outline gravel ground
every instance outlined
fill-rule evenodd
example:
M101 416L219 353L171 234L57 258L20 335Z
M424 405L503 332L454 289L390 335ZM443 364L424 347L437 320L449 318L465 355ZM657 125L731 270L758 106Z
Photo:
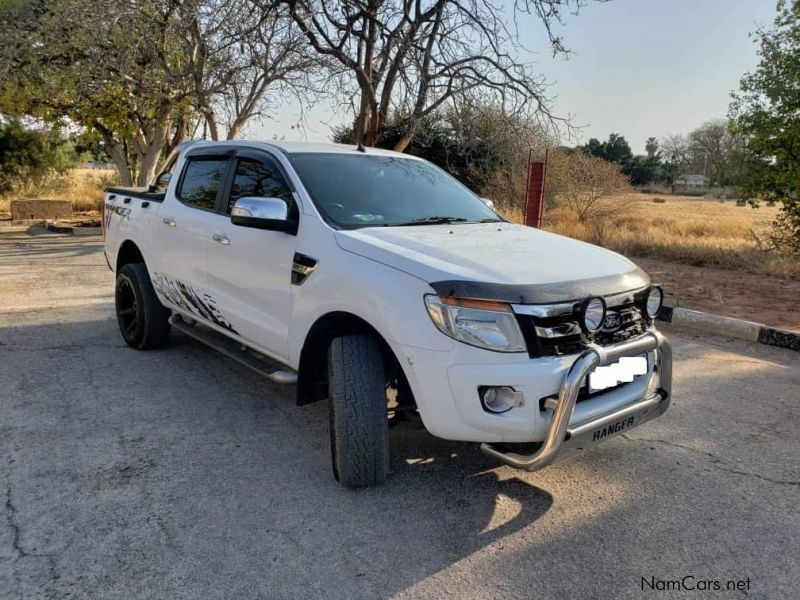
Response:
M797 598L800 548L800 355L783 350L667 329L675 350L675 400L666 416L538 473L524 473L498 466L473 445L440 441L417 429L392 432L393 476L384 487L361 491L343 490L331 476L325 404L297 408L293 402L293 388L281 388L184 337L175 334L168 348L142 354L123 345L113 318L112 281L97 237L29 237L17 232L0 233L0 598L389 598L674 597L674 591L653 591L642 582L696 577L685 582L742 580L752 598ZM735 593L693 591L685 597L730 597Z

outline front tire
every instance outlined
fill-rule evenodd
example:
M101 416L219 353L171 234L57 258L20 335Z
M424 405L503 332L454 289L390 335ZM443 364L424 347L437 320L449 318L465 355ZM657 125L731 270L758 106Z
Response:
M336 337L330 345L328 359L328 381L330 405L330 437L334 477L345 487L354 488L378 485L385 481L389 470L389 443L387 414L385 369L381 348L374 337L364 335Z
M115 290L115 302L117 319L121 334L126 343L136 349L142 350L162 346L168 339L170 328L169 321L170 311L161 304L156 295L144 263L129 263L121 267L117 275Z

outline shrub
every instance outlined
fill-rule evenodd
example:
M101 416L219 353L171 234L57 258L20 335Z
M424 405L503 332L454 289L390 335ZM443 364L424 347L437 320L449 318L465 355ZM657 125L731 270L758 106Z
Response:
M548 171L549 196L551 205L568 208L574 212L581 223L592 223L596 226L621 213L626 207L626 200L617 195L630 191L629 180L622 174L618 165L581 152L556 151L552 153Z
M780 213L774 224L774 229L770 236L770 240L772 247L780 251L795 254L800 254L800 200L796 199L785 199Z

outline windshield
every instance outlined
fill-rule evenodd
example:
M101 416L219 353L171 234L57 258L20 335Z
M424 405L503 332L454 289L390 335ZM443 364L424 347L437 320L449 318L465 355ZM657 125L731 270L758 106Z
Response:
M450 223L496 222L502 220L496 213L465 187L442 170L424 161L393 156L336 154L332 153L306 153L290 155L294 167L323 217L336 226L345 229L379 226L405 226Z

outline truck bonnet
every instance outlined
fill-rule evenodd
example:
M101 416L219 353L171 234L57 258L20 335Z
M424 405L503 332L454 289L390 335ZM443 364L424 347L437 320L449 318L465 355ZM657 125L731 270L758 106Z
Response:
M336 231L336 243L344 250L381 263L418 277L429 283L444 282L487 284L502 296L504 289L511 292L510 297L497 299L538 303L565 301L588 295L604 295L640 288L650 283L647 275L625 257L594 245L540 230L508 223L433 225L417 227L375 227ZM473 286L455 285L465 290L482 288ZM526 288L533 293L524 294Z

